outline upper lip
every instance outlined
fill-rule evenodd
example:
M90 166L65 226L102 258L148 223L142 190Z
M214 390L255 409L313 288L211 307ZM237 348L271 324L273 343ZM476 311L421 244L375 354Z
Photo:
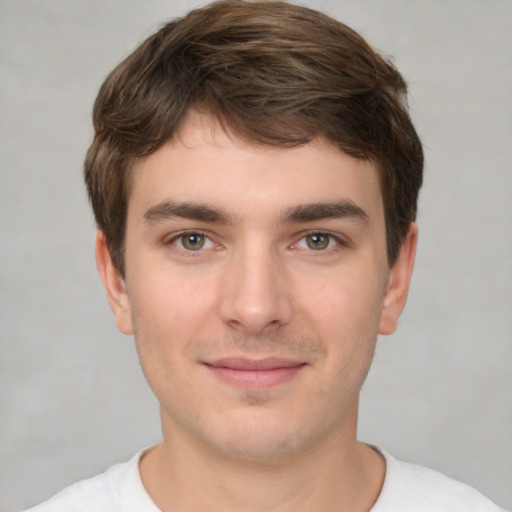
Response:
M239 357L227 357L204 363L208 366L219 368L227 368L236 370L257 371L271 370L281 368L290 368L307 364L303 361L277 357L271 357L260 359L251 359Z

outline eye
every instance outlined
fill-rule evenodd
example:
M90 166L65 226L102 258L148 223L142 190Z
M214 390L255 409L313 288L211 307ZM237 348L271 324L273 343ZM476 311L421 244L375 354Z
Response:
M206 249L213 248L214 244L207 236L202 233L194 232L186 232L188 233L183 233L174 238L171 243L176 246L180 249L187 251L198 251L202 249Z
M331 249L341 244L340 243L339 239L330 234L321 232L314 232L316 233L311 233L305 236L297 243L296 247L304 249L309 249L315 251L322 251L327 249Z

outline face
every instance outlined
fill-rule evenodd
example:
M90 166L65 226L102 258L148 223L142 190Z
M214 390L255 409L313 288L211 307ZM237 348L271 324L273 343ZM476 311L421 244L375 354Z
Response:
M231 456L249 459L272 459L289 456L335 437L355 439L358 395L372 358L378 333L392 333L405 301L414 256L415 232L412 228L396 264L390 270L386 257L385 224L377 171L369 162L355 160L321 139L294 149L258 147L234 138L200 117L190 119L179 137L142 161L134 171L127 221L124 280L113 269L103 237L98 236L97 251L98 266L120 331L134 334L143 370L161 405L164 438L180 438Z

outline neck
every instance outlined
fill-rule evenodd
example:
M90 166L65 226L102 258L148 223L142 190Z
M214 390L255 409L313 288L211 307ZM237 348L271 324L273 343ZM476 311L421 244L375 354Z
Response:
M145 487L156 505L164 512L172 510L203 510L229 512L259 512L271 510L282 512L297 512L313 510L363 512L368 512L376 501L384 480L385 466L383 458L371 448L356 441L355 429L348 435L344 432L334 431L320 442L288 457L274 460L246 460L225 455L203 445L186 432L173 428L172 435L164 435L164 441L147 452L140 462L141 477Z

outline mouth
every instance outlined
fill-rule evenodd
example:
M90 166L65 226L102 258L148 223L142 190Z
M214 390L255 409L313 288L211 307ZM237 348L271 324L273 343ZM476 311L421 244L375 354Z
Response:
M304 362L282 358L251 359L234 357L232 358L226 358L204 363L205 367L217 377L228 384L245 389L268 389L284 383L292 379L308 365Z

